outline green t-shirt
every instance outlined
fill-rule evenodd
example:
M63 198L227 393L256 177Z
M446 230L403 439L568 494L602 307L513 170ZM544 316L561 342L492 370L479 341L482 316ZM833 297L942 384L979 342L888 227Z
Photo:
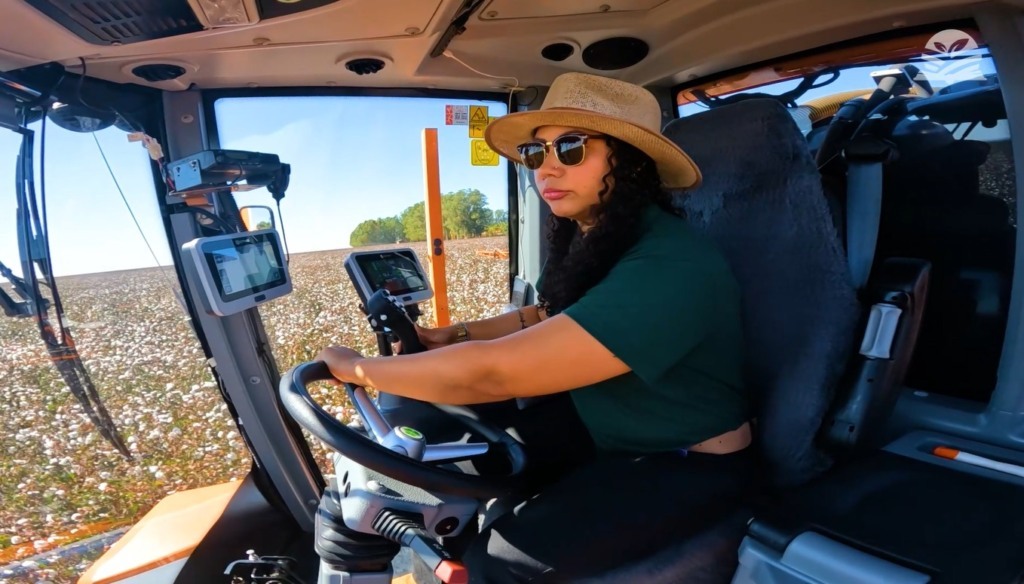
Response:
M645 232L600 282L563 311L632 369L629 373L569 392L598 449L608 451L654 452L684 448L740 426L749 416L747 394L742 381L742 342L739 288L726 262L715 246L681 219L653 205L644 211Z

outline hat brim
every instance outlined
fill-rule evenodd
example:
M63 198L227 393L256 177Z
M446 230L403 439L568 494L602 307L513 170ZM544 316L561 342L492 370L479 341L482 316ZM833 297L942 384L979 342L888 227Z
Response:
M503 156L517 163L523 163L516 148L521 144L534 140L534 131L541 126L563 126L587 130L611 136L630 144L644 152L655 161L663 184L668 188L696 188L701 182L702 178L698 167L682 149L659 133L653 132L624 119L583 110L568 108L552 108L544 110L518 112L499 117L487 126L484 137L490 147Z

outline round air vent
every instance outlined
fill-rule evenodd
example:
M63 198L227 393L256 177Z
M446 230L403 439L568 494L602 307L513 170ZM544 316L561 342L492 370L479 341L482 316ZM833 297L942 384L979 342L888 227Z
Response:
M359 75L375 74L382 70L385 66L385 62L377 58L358 58L346 62L345 67L349 70Z
M542 49L541 54L544 58L553 61L559 62L563 61L569 57L575 52L575 48L570 44L562 42L558 42L546 46Z
M186 73L186 69L178 65L157 63L137 66L132 69L132 74L145 80L151 82L159 82L172 80L182 76Z
M645 41L631 37L615 37L595 42L582 51L582 60L589 67L599 70L617 70L632 66L643 60L649 52L649 46Z

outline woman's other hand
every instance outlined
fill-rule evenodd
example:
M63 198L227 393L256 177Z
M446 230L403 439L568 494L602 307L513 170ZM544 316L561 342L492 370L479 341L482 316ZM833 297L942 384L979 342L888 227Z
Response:
M453 327L426 328L414 323L415 330L420 341L428 350L434 349L449 345L453 343L456 336L456 332ZM394 343L393 347L396 354L401 353L402 349L401 341Z

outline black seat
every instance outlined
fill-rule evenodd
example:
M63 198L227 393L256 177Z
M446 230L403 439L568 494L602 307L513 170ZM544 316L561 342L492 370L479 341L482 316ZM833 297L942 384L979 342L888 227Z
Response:
M851 283L847 263L816 168L802 134L784 108L775 101L759 99L742 102L671 122L663 132L692 156L704 174L703 185L676 198L690 221L711 236L723 251L741 285L748 366L746 377L757 402L757 442L766 464L766 482L775 487L798 486L829 468L832 458L815 437L821 428L826 438L833 428L843 429L836 443L848 450L874 442L891 405L903 371L892 363L904 365L912 348L928 264L904 260L881 268L880 273L898 275L896 285L879 287L861 303ZM735 567L737 550L753 508L741 509L702 535L676 544L653 557L605 576L599 582L628 581L661 582L728 581ZM889 359L868 359L857 354L871 304L877 301L903 303L904 315L891 340ZM879 374L863 373L881 365Z

